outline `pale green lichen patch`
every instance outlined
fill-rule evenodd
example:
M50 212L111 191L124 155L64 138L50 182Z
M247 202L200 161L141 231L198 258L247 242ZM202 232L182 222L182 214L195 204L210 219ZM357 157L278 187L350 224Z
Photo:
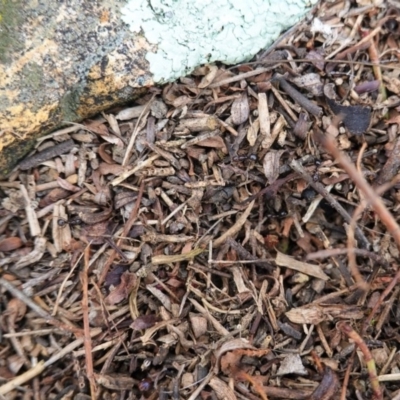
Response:
M20 1L0 0L0 63L6 64L11 56L10 49L13 51L20 51L23 47L22 41L23 37L16 27L19 26L23 19L23 16L18 11L18 6L24 2Z
M304 16L309 9L318 0L250 0L246 1L238 0L204 0L200 1L186 0L130 0L121 10L122 18L129 26L131 31L138 32L142 31L148 41L157 46L157 51L148 53L146 57L150 64L150 70L153 74L156 82L172 81L188 73L201 64L218 61L228 64L234 64L250 58L256 54L259 50L268 46L277 38L281 31L291 26Z

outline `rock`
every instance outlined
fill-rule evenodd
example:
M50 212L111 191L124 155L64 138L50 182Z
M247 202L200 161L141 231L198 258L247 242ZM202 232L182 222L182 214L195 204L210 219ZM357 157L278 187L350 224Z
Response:
M73 0L61 2L53 2L41 0L29 0L22 2L0 2L0 177L4 177L32 147L37 137L48 133L67 122L77 122L112 106L133 100L142 94L150 86L174 80L190 72L199 65L216 61L232 64L248 59L273 42L282 30L289 27L299 20L316 0L284 0L277 2L251 0L244 2L240 0L210 0L198 2L190 0L157 0L150 3L146 0L124 0L92 1Z

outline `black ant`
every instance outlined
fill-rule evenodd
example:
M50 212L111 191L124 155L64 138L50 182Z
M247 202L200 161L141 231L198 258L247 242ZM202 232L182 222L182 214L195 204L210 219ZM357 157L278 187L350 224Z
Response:
M287 217L288 216L288 212L284 210L281 211L275 214L272 213L270 214L265 215L269 218L275 218L282 219Z
M314 162L315 166L316 166L316 170L313 175L312 177L314 182L318 182L320 179L320 175L318 169L319 167L322 163L322 161L318 159L317 158Z
M256 154L251 154L249 155L237 155L232 157L232 161L237 162L249 160L250 161L257 161L257 159L258 159Z
M57 221L57 223L60 228L64 228L66 225L75 226L80 225L82 224L82 220L78 217L76 217L67 221L67 220L63 218L59 218Z

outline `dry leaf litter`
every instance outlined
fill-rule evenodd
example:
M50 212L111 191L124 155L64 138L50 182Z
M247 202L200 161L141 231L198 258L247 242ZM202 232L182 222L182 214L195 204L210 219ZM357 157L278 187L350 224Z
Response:
M36 149L7 180L0 182L0 307L0 396L6 399L251 399L400 399L400 334L399 239L400 191L398 170L400 162L400 72L399 63L400 11L396 1L364 1L322 2L306 20L249 63L236 66L208 65L177 81L152 90L136 102L60 130L38 140Z

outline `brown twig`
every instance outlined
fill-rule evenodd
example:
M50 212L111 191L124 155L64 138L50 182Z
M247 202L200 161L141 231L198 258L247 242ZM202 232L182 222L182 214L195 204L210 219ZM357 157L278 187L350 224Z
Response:
M304 168L300 163L293 159L290 163L291 168L296 172L311 186L322 196L328 201L330 205L338 211L340 215L344 218L346 222L351 223L352 218L347 212L329 192L325 188L320 182L315 182L312 177ZM356 227L356 234L357 238L361 243L362 247L369 248L370 246L369 242L359 227Z
M239 74L233 77L227 78L217 82L215 82L209 85L208 88L215 88L231 83L239 81L261 74L270 70L271 70L271 67L268 67L264 68L258 68L252 71L247 72Z
M129 160L134 143L139 132L139 125L141 124L142 120L149 111L152 103L155 97L154 93L151 98L147 103L145 106L136 122L135 126L130 138L129 143L126 149L124 157L122 162L122 166L126 166Z
M43 318L44 318L46 322L57 327L57 328L68 331L73 333L79 337L84 333L80 328L65 324L61 322L45 311L30 298L5 279L0 278L0 285L2 286L15 297L22 301L38 315Z
M303 400L309 399L310 394L311 396L311 391L307 389L293 389L285 388L270 386L264 386L264 390L267 394L268 395L274 398L300 400L305 399Z
M84 336L85 362L86 360L86 372L90 385L91 399L95 400L96 396L96 384L94 376L93 365L92 349L92 345L90 333L89 311L88 290L88 275L90 252L90 246L86 246L84 253L84 270L80 273L80 277L82 288L82 312L83 316Z
M386 297L388 296L392 289L396 286L397 282L399 282L400 278L400 269L399 269L388 286L386 288L379 298L371 312L364 323L363 327L363 331L365 331L370 323L373 317L374 316Z
M320 136L320 139L325 148L332 154L352 179L357 186L363 193L365 197L379 216L381 220L386 227L400 249L400 227L381 199L370 185L366 182L365 178L361 175L350 161L346 155L339 151L335 143L335 140L329 135ZM365 322L363 330L367 327L371 320L383 301L400 279L400 268L389 285L381 295L379 300L375 305L369 316Z
M357 170L345 154L338 150L334 139L329 135L321 135L320 140L326 149L339 163L345 170L356 185L364 194L365 198L366 198L387 228L389 232L393 237L398 247L400 248L400 227L384 204L381 198L377 196L374 190L367 182L363 176L359 174ZM350 223L351 219L346 222Z
M375 362L366 344L362 338L351 326L344 322L338 324L339 329L349 337L359 348L363 354L368 369L371 387L374 394L374 400L383 400L383 394L381 390L378 378L376 369Z
M356 244L354 236L354 231L356 226L356 222L360 216L365 207L365 201L362 201L353 214L352 219L348 227L347 234L347 252L349 263L350 270L358 285L360 289L361 289L366 293L368 290L368 286L364 280L357 266L356 257L355 253L350 250L355 248Z
M396 137L393 148L386 162L380 172L374 183L374 187L382 185L392 180L396 173L400 164L400 137Z
M325 365L324 370L324 374L322 380L318 386L310 396L309 400L328 400L332 399L336 392L339 386L339 381L337 376L332 369Z
M259 260L254 256L239 243L231 237L227 237L226 242L231 248L231 249L235 250L238 255L240 258L245 260L254 262L254 265L256 265L262 268L266 268L270 270L272 269L272 266L269 261L267 262L260 260ZM242 261L238 261L236 262L240 262Z
M27 382L33 378L41 374L46 368L55 363L64 357L71 354L73 350L82 345L84 338L80 337L67 345L51 357L46 361L40 361L33 367L27 371L17 376L0 387L0 396L6 394ZM91 332L91 337L95 336L102 332L100 328L94 328Z
M322 109L318 106L308 99L301 93L289 84L281 75L275 74L272 81L278 81L281 88L297 103L307 111L311 114L317 117L321 115Z
M397 286L394 290L390 298L386 303L384 308L382 312L380 313L378 321L376 325L376 330L377 332L381 331L383 325L387 319L388 315L392 309L393 305L397 298L400 290L400 286ZM381 370L381 374L383 373ZM378 303L380 303L379 300Z
M123 232L121 236L123 238L127 237L130 230L137 217L137 213L138 213L142 198L144 189L144 181L142 181L135 204L133 208L130 216L124 227ZM113 262L116 256L117 252L113 249L107 261L104 266L101 274L99 278L98 284L100 287L107 274L109 269ZM119 239L117 245L120 246L122 239Z
M369 55L371 60L374 64L373 68L375 79L379 80L380 84L379 91L381 96L380 101L382 102L386 100L387 98L387 94L386 89L383 83L382 71L379 65L379 56L378 51L376 47L375 42L373 38L371 38L370 41L370 45L368 49Z
M60 143L56 145L50 147L33 155L33 156L29 157L22 161L19 165L19 169L23 170L27 170L37 166L41 163L51 159L55 157L66 153L70 151L75 145L73 139L68 140Z
M306 257L307 260L314 260L319 258L323 258L336 256L346 254L350 251L357 255L372 258L376 262L386 267L389 266L388 262L381 256L373 252L364 249L352 248L351 249L345 248L338 248L336 249L330 249L322 250L312 253L308 254Z
M344 378L343 379L342 387L341 389L340 400L346 400L347 398L346 394L352 368L354 362L354 358L356 354L356 348L354 348L350 357Z
M240 231L240 230L246 221L254 205L254 199L248 206L246 209L243 213L237 220L233 226L232 226L220 236L216 239L213 242L213 247L216 248L222 245L229 237L233 236Z

